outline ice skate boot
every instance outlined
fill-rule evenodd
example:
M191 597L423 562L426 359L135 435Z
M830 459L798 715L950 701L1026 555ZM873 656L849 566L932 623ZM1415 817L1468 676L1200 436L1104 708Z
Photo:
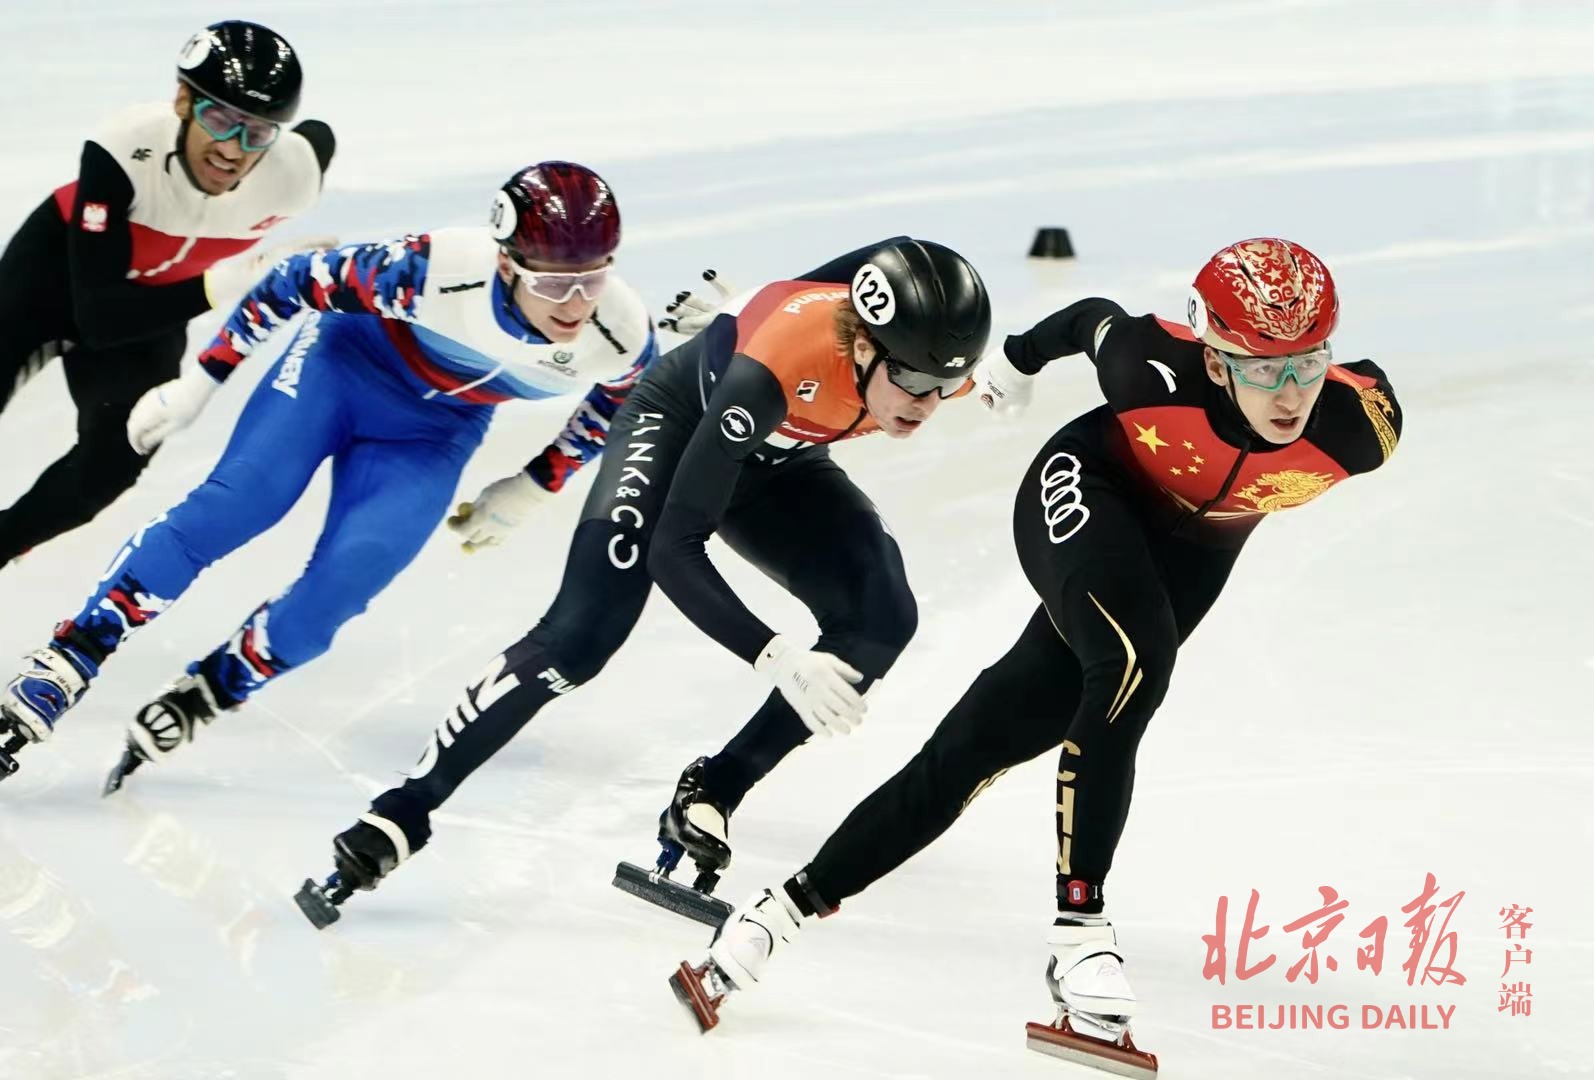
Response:
M705 962L695 967L684 961L669 980L678 999L692 1012L702 1032L710 1031L719 1021L718 1010L730 990L746 990L759 982L776 949L795 941L803 914L782 886L762 889L727 919L716 934Z
M14 755L25 745L49 738L58 719L81 698L96 671L84 669L67 653L50 645L24 657L26 667L9 682L0 696L0 780L18 770Z
M102 794L107 796L119 790L128 775L143 764L159 762L177 750L184 743L193 741L198 727L211 722L223 709L208 682L201 674L183 676L170 685L158 698L142 707L129 725L126 745L121 757L108 775Z
M307 878L294 899L308 920L319 930L340 919L339 907L356 891L373 891L382 879L425 843L429 836L429 827L413 845L399 824L372 811L362 814L356 824L334 838L334 871L322 884Z
M625 861L617 865L614 886L664 908L710 926L719 927L732 912L731 905L711 895L719 880L719 873L730 864L731 852L727 839L729 810L702 787L707 758L701 757L692 762L681 775L673 800L660 815L658 839L662 849L652 870ZM699 873L690 888L669 879L684 855L690 855Z
M1050 952L1046 980L1058 1012L1052 1024L1029 1023L1026 1028L1027 1046L1036 1051L1135 1080L1154 1080L1157 1074L1156 1056L1138 1050L1130 1038L1129 1023L1138 1003L1123 971L1123 958L1111 924L1106 919L1085 923L1060 918L1046 937Z

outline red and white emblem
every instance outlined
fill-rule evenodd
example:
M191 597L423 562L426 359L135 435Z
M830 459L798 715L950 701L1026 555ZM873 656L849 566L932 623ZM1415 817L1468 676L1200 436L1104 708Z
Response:
M106 232L108 225L109 210L107 204L95 202L84 202L81 219L81 227L83 231L99 233Z

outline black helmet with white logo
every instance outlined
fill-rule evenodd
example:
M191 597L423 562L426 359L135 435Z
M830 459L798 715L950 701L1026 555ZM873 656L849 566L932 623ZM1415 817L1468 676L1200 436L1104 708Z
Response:
M178 58L177 76L199 95L257 117L280 124L290 123L298 109L303 79L299 59L290 44L274 31L255 23L231 19L208 26L189 38Z
M951 249L930 241L903 239L874 250L851 282L851 301L870 338L893 360L907 368L940 380L968 377L984 351L991 329L991 307L983 281L970 263Z

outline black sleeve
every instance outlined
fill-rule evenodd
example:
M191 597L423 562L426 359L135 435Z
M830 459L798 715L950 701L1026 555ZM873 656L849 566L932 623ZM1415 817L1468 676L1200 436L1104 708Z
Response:
M1372 360L1364 360L1339 366L1351 374L1377 381L1371 389L1333 381L1324 390L1325 397L1331 392L1335 393L1334 410L1318 419L1319 430L1312 437L1351 474L1370 472L1383 464L1395 451L1403 430L1403 412L1385 373Z
M302 137L311 145L323 176L327 171L335 154L336 144L333 132L329 125L319 120L309 119L296 124L292 131Z
M801 281L851 283L858 270L866 263L876 250L887 245L908 240L907 236L896 236L872 243L829 261L825 264L794 279Z
M133 196L132 182L110 153L94 141L84 143L74 206L67 227L68 262L75 322L82 344L96 349L151 337L176 328L211 308L201 277L164 285L136 285L126 277L132 260L132 242L128 216ZM86 219L85 211L89 204L96 204Z
M710 561L704 545L723 517L748 454L762 445L787 414L786 396L777 378L767 367L740 353L732 357L707 404L702 419L682 455L650 546L648 572L671 601L700 629L751 665L775 633L744 605Z
M1077 302L1045 318L1023 334L1009 336L1004 343L1004 352L1011 363L1022 373L1036 375L1044 365L1054 359L1085 352L1095 361L1095 331L1104 319L1127 317L1125 310L1115 302L1099 298L1088 298Z

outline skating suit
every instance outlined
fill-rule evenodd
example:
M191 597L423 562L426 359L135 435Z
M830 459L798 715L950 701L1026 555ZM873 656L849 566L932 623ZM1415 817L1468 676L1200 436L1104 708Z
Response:
M1046 361L1083 352L1094 362L1106 404L1075 419L1052 436L1036 455L1014 498L1013 528L1021 565L1040 602L1013 646L980 674L913 759L853 811L807 869L807 883L832 906L891 871L949 827L976 796L1012 766L1061 747L1056 782L1058 910L1090 913L1103 908L1102 887L1128 815L1137 745L1168 688L1179 649L1218 597L1246 537L1269 514L1305 504L1349 477L1379 468L1396 448L1403 422L1398 402L1382 371L1369 360L1330 368L1301 436L1285 446L1265 441L1251 431L1232 398L1206 375L1202 347L1185 331L1148 316L1132 319L1111 301L1086 299L1007 341L1007 355L1020 370L1035 374ZM1313 666L1288 648L1286 628L1272 638L1237 643L1230 660L1235 677L1244 680L1256 665ZM1320 572L1308 556L1292 561L1287 557L1256 569L1287 587L1292 575Z
M612 274L597 310L572 344L551 344L526 323L494 268L496 245L485 229L453 229L287 258L251 291L199 359L208 373L224 379L274 331L305 309L310 313L289 345L257 385L214 472L186 500L133 535L82 610L57 631L58 644L105 654L176 599L200 571L277 522L297 500L324 459L332 459L332 495L323 532L303 575L284 594L260 606L228 641L189 668L206 676L223 705L236 704L277 674L324 653L338 627L361 611L416 555L452 501L463 466L481 441L498 402L586 393L561 433L526 466L535 481L553 492L603 449L612 417L656 352L648 315L637 293Z
M208 196L190 181L180 152L183 126L168 103L127 109L83 145L78 176L46 197L13 237L0 260L0 409L19 387L53 358L62 357L69 391L78 410L76 443L10 508L0 512L0 567L27 549L87 522L133 484L150 459L131 448L124 432L131 407L147 390L176 376L186 344L186 322L211 308L201 275L215 261L249 250L279 224L307 210L319 197L323 174L333 155L333 133L323 122L310 120L283 134L232 191Z
M830 456L829 444L879 430L863 406L857 367L835 332L837 308L850 304L847 284L877 245L870 245L793 279L775 282L733 302L705 331L667 355L646 374L619 414L571 546L559 592L533 630L491 660L429 739L409 781L377 798L373 810L404 829L412 849L426 840L428 815L546 704L595 678L631 633L656 578L677 606L702 630L750 664L775 634L733 592L704 552L712 534L804 602L821 628L815 648L840 656L864 675L860 690L885 675L915 632L917 611L898 547L872 503ZM711 759L707 773L717 795L733 807L753 784L809 735L780 692L773 692L725 751Z

